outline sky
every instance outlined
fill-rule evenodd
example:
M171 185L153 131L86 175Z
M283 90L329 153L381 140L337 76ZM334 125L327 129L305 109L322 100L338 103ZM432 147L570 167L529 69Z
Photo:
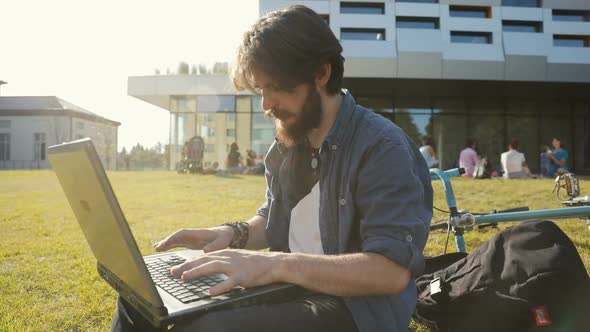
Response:
M118 149L129 148L138 143L151 148L158 142L167 144L169 129L169 111L127 95L127 77L153 75L158 68L164 74L168 68L175 73L180 61L196 65L203 63L211 67L214 62L229 61L233 59L242 34L258 18L258 0L194 0L190 1L116 0L87 1L83 0L0 0L0 80L9 83L0 87L0 96L56 96L106 118L120 122Z

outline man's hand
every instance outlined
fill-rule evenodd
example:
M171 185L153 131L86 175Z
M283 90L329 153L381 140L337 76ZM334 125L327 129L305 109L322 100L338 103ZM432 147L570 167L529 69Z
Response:
M181 229L175 232L166 238L154 244L155 251L164 251L178 247L182 247L192 249L201 249L206 252L211 252L227 248L232 240L234 233L233 229L228 226L221 226L205 229Z
M279 253L253 251L247 250L234 250L228 249L204 255L174 267L171 269L171 273L185 281L206 275L217 274L225 274L228 278L224 281L209 290L211 296L215 296L226 292L237 286L241 286L246 288L265 285L280 281L276 275L277 267L283 254Z

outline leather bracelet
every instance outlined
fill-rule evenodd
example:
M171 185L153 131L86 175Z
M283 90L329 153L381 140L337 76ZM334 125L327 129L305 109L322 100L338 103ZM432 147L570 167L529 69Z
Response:
M233 237L229 245L229 248L236 249L240 249L245 248L249 237L249 225L247 222L237 221L228 221L230 222L225 222L220 226L227 226L231 227L234 232Z

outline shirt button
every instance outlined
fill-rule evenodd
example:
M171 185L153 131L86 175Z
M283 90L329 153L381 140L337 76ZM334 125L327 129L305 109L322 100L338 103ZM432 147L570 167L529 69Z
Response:
M346 204L346 200L344 199L340 199L339 204L340 202L340 205L344 206Z
M408 242L412 242L413 238L411 235L407 235L406 237L406 241Z
M334 150L336 150L338 148L337 145L333 145L330 147Z

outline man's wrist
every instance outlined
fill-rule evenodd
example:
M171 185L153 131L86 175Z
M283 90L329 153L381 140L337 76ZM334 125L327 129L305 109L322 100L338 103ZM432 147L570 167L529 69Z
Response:
M229 222L225 222L220 226L226 226L230 227L233 231L233 236L229 244L229 248L236 249L240 249L245 248L248 241L249 235L249 225L247 222L237 221L231 221Z
M272 257L273 261L273 266L271 270L273 274L272 279L276 282L292 282L293 276L289 274L289 263L291 259L294 254L278 252L279 253L275 253Z

